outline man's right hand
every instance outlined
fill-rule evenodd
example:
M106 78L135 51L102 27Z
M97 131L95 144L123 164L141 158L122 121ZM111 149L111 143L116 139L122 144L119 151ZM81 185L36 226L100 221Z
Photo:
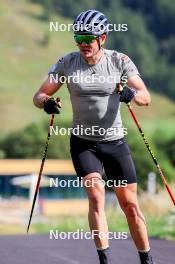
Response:
M44 111L49 114L59 114L60 112L59 108L61 108L61 104L60 99L58 96L57 99L55 99L52 97L49 98L44 101Z

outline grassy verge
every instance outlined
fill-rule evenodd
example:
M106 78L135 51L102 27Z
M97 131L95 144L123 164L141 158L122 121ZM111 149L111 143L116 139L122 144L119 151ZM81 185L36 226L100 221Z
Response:
M170 239L175 240L175 210L173 206L165 189L160 189L158 193L154 195L149 195L145 192L140 192L139 197L138 195L140 208L144 215L147 225L149 236L159 238ZM73 215L73 208L69 215L62 215L38 218L39 223L35 223L36 218L34 215L32 225L31 223L30 233L40 234L49 233L50 230L54 230L59 232L63 231L67 232L80 230L85 231L89 231L88 220L86 212L82 215ZM119 206L116 201L116 204L106 207L106 213L109 231L122 232L129 232L127 222L124 214L121 210ZM13 223L0 223L0 234L26 234L26 227L27 223L23 224L25 219L17 224ZM171 187L174 189L174 185Z
M42 234L49 233L50 230L58 230L58 232L65 231L64 232L81 230L85 231L89 231L88 222L86 216L62 216L55 218L49 218L47 223L40 223L32 225L31 224L30 233L37 234ZM148 229L149 236L152 237L175 240L175 230L174 225L175 219L171 214L167 214L157 218L152 216L145 216L146 220ZM107 215L108 220L109 230L115 232L129 232L126 220L124 216L119 212L111 214L111 212L108 212ZM26 234L26 226L19 225L15 224L11 225L7 224L0 224L0 235L9 235L22 234Z
M88 225L87 218L86 216L65 216L63 217L53 218L49 220L48 224L41 224L41 223L34 225L33 230L34 233L47 233L51 230L65 231L66 232L71 231L75 231L83 229L84 231L88 231L89 229ZM159 217L145 215L146 220L148 229L149 236L153 237L160 238L175 240L175 231L173 218L172 214L168 213L169 214L164 214L163 216ZM123 232L129 232L128 226L125 217L122 213L117 210L115 212L115 210L111 208L107 210L107 216L109 228L110 231Z

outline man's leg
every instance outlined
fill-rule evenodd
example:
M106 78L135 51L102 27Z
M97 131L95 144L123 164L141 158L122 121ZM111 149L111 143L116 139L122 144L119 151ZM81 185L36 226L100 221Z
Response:
M88 217L90 229L93 235L94 232L94 239L100 261L100 264L111 264L109 250L109 243L107 238L108 232L108 228L105 213L104 207L105 201L105 189L101 179L102 179L100 174L95 172L89 174L85 176L83 180L86 191L88 196L89 202L89 210Z
M100 260L100 264L111 264L110 260L109 251L109 246L107 237L108 229L104 210L105 190L102 181L101 175L103 171L103 166L101 158L97 152L97 143L93 142L79 138L73 135L71 135L70 143L70 147L72 159L78 178L83 178L84 185L88 196L89 202L89 212L88 216L89 220L89 225L93 235L95 231L94 238ZM104 237L100 237L100 231Z
M145 264L149 264L153 263L149 252L150 248L145 220L143 215L140 210L138 203L137 196L137 185L138 184L134 183L133 184L129 184L125 187L115 187L114 190L116 194L121 207L126 216L131 235L139 252L140 260L141 258L141 263Z

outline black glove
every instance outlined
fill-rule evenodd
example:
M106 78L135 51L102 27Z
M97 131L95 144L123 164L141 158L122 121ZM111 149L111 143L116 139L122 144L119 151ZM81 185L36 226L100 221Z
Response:
M44 111L49 114L59 114L60 112L59 108L61 108L61 105L60 100L58 97L55 101L55 99L51 97L51 98L45 100L44 103Z
M132 88L129 88L128 86L124 86L126 87L123 87L123 89L120 93L120 102L125 102L126 104L130 102L134 97L136 95L136 91Z

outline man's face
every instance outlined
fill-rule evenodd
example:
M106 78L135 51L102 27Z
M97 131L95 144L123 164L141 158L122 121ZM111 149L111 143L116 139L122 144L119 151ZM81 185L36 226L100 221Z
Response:
M101 45L105 42L106 38L106 36L104 35L99 38L97 37L93 40L92 41L90 44L85 43L85 41L84 41L80 44L81 43L77 43L77 45L79 48L81 54L84 59L87 59L92 57L98 53L99 49L99 44ZM99 42L100 40L100 44Z

